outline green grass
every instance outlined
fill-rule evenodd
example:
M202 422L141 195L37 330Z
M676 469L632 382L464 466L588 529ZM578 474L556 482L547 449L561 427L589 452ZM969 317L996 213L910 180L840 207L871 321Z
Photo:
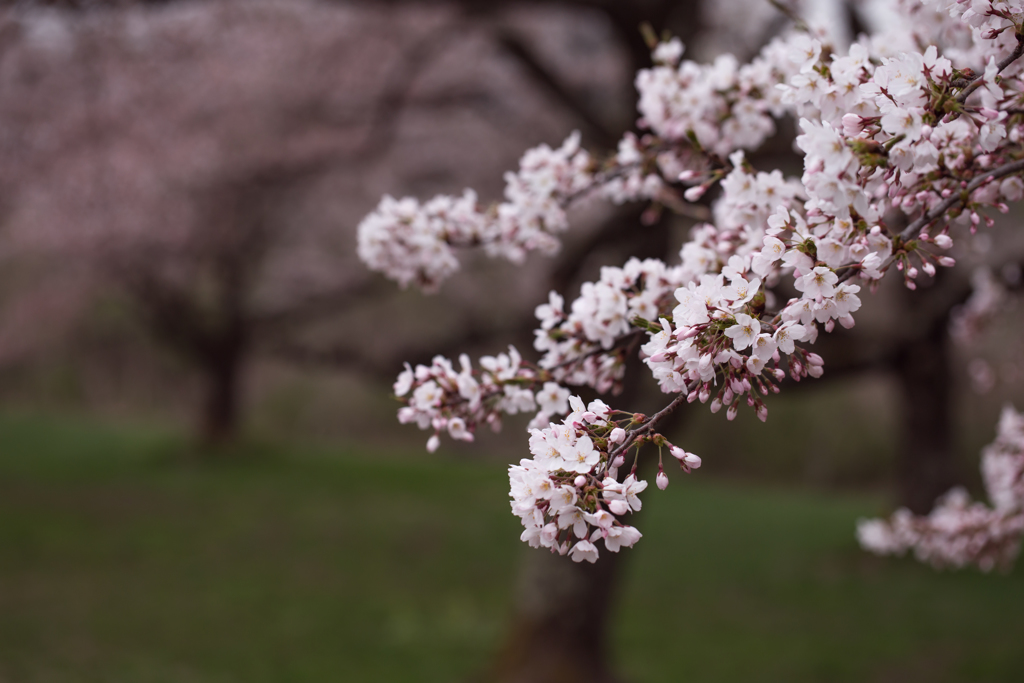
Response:
M250 445L212 463L189 459L185 442L173 434L52 418L0 417L0 682L64 682L459 681L482 669L503 634L519 557L518 522L508 512L504 465L355 449ZM852 541L853 520L880 510L874 498L743 487L695 475L674 477L668 492L646 492L641 543L628 555L627 576L614 617L617 663L630 681L1014 681L1024 679L1024 572L987 576L976 572L938 573L907 560L884 560L862 554Z

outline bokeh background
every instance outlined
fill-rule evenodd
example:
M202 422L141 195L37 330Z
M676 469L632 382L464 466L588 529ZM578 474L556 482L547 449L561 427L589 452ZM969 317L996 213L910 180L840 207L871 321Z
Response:
M879 559L859 551L853 533L856 518L886 514L900 504L924 512L954 483L982 495L977 459L1005 402L1024 409L1024 319L1015 300L1024 254L1020 214L1008 214L989 235L965 241L958 268L910 293L891 281L867 301L856 328L823 339L826 376L791 387L770 404L766 425L742 413L734 425L696 405L678 416L671 435L705 460L701 471L645 495L641 544L616 560L583 570L525 547L507 504L506 465L526 455L525 422L508 421L503 432L427 455L424 433L397 424L389 387L404 361L427 362L434 353L497 353L512 343L529 354L533 309L552 288L573 297L580 284L631 255L673 258L692 223L688 218L592 203L577 208L561 254L518 267L469 255L461 272L434 295L402 290L366 270L355 257L355 226L383 195L428 197L469 187L494 200L524 149L580 130L587 147L607 152L634 122L632 74L650 63L640 23L683 37L689 58L710 60L727 51L746 59L788 24L784 14L757 0L345 1L338 0L68 1L5 3L0 9L0 682L149 681L1019 681L1024 673L1024 573L937 572L907 559ZM835 1L788 3L848 38L876 20L866 4ZM781 138L755 157L756 165L801 172L783 121ZM1005 300L1001 319L971 316L972 274ZM615 405L645 411L658 408L658 389L639 374Z

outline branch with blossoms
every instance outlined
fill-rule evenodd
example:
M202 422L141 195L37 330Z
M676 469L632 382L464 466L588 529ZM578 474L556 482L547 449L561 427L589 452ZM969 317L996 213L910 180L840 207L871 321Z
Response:
M570 305L555 291L536 311L535 349L543 356L531 367L514 352L482 361L478 375L464 358L460 373L444 358L401 374L395 393L406 402L398 416L435 432L428 444L434 448L442 431L467 440L479 424L500 425L500 414L541 408L530 427L530 458L511 468L513 510L524 522L523 540L581 560L595 561L599 539L613 552L641 537L623 517L639 507L635 462L642 445L665 446L687 472L701 461L653 430L663 416L683 402L700 402L733 420L744 403L765 421L768 394L779 393L781 380L822 376L824 359L809 350L821 332L854 325L863 284L872 288L894 268L912 290L919 275L956 263L946 254L957 231L993 224L988 214L1024 197L1024 117L1016 113L1024 99L1019 58L1023 52L1021 14L982 0L936 16L943 29L934 36L921 36L911 7L905 36L863 37L842 55L807 31L776 38L745 66L726 54L709 66L682 59L683 45L674 39L655 46L652 67L637 73L640 136L626 134L615 158L599 173L574 135L558 150L541 147L526 153L519 173L507 175L506 201L482 214L469 191L462 199L438 198L421 208L414 200L386 200L360 227L360 254L369 265L399 280L433 287L457 265L449 246L474 244L516 261L533 249L554 250L556 233L566 229L565 204L585 195L600 194L614 201L654 200L669 181L688 186L682 198L691 203L714 190L710 221L696 225L673 265L653 258L604 268ZM588 386L612 394L621 385L627 352L635 348L669 400L667 408L649 419L596 402L586 407L563 386ZM786 113L798 117L805 170L799 179L754 169L745 156L775 132L774 119ZM617 474L634 447L634 465L620 483ZM668 484L663 466L658 473L659 489ZM965 62L955 69L946 52Z
M901 555L912 551L917 558L936 567L961 567L974 564L986 572L997 566L1007 570L1019 553L1024 527L1024 416L1008 405L1003 411L998 427L996 440L983 450L981 467L985 487L991 506L971 501L969 495L961 488L954 489L941 498L928 516L916 516L907 509L898 510L889 520L861 520L858 525L858 539L864 548L880 555Z

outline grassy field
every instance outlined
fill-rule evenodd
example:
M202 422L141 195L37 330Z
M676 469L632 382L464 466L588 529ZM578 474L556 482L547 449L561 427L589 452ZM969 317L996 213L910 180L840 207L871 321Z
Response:
M183 439L160 431L107 427L66 418L0 417L0 682L98 682L461 681L480 670L503 635L520 548L517 521L508 512L504 466L358 449L251 445L212 463L187 458ZM877 499L743 486L696 476L674 478L668 491L645 493L643 540L630 555L614 637L619 667L629 681L1024 681L1024 571L988 576L976 572L938 573L907 560L883 560L860 553L852 537L854 519L882 510Z

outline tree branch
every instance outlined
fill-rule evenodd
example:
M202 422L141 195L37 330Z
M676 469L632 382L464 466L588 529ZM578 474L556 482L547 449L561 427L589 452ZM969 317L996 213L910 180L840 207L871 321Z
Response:
M951 208L960 202L967 203L972 192L991 180L998 179L1020 171L1024 170L1024 158L986 172L972 179L965 190L951 195L941 202L933 209L914 221L900 234L900 238L904 240L911 238L927 226L940 218Z
M997 64L998 68L997 73L1001 73L1005 69L1024 54L1024 34L1018 34L1017 37L1018 42L1013 52ZM979 76L975 77L956 98L957 103L963 104L970 95L981 86L983 82L983 78Z

